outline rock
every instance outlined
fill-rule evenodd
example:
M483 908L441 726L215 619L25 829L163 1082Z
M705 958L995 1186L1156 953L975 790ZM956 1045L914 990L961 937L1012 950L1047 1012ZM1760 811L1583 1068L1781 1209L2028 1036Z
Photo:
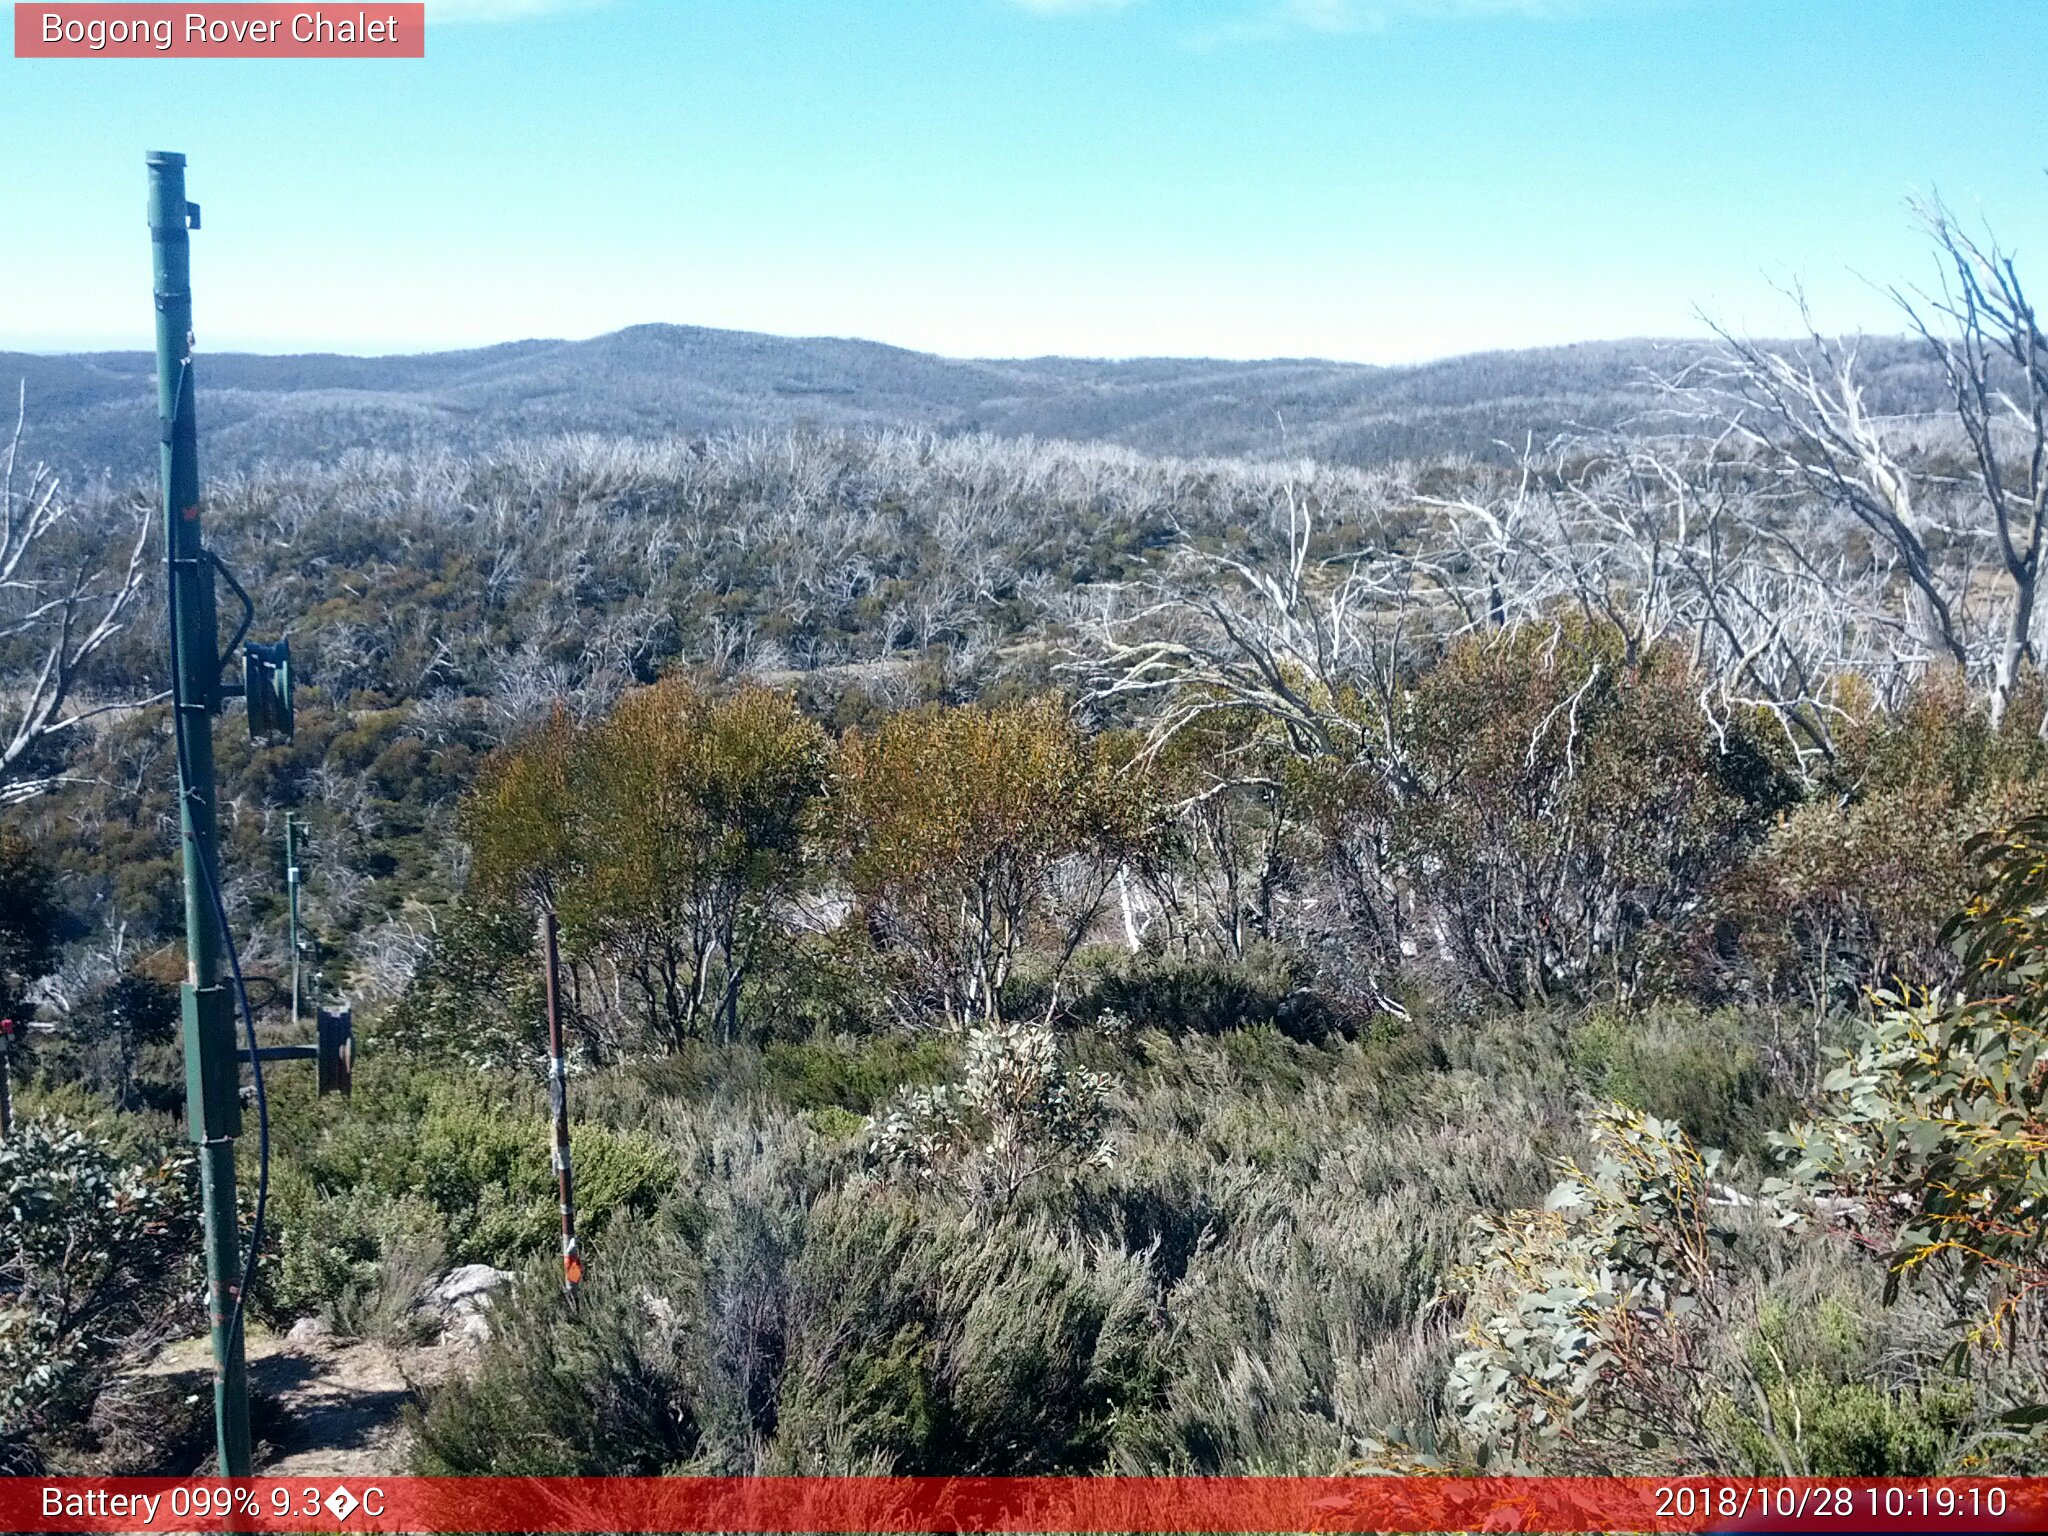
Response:
M517 1279L513 1273L482 1263L462 1266L450 1272L429 1288L425 1301L456 1316L471 1315L489 1307L494 1293Z
M327 1319L319 1316L305 1316L294 1322L286 1335L287 1344L298 1346L317 1345L331 1338L334 1332L332 1325Z

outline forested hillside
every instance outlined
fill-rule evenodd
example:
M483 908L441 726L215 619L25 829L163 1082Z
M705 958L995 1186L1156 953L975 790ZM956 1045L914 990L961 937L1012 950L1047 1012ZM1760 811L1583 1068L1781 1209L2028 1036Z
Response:
M526 341L470 352L384 357L210 355L205 358L207 463L217 470L332 458L358 448L402 453L493 450L567 432L646 438L739 431L911 428L1104 442L1162 455L1309 456L1341 465L1465 455L1496 462L1569 429L1604 430L1653 416L1668 403L1652 379L1676 374L1702 351L1696 343L1625 342L1466 357L1388 369L1314 360L1081 359L953 360L862 341L787 338L680 326L643 326L582 342ZM78 479L112 467L120 477L153 469L154 358L142 352L71 356L0 355L0 389L10 401L24 388L35 409L33 451ZM1867 344L1863 371L1877 409L1902 413L1940 408L1940 375L1920 352L1893 338Z
M2048 482L2048 345L2003 257L1938 224L1939 252L1977 303L1927 311L1913 342L1701 347L1652 395L1629 348L1374 372L1311 364L951 364L900 352L659 331L417 360L208 359L201 416L213 437L209 535L301 668L297 737L251 744L233 708L219 726L226 897L266 1039L285 1037L282 817L304 826L308 960L364 1031L353 1099L317 1101L304 1074L275 1073L260 1321L413 1345L443 1329L425 1288L462 1263L516 1273L413 1414L409 1466L458 1473L1256 1473L1404 1469L1861 1474L2048 1470L2042 915L2048 718L2034 624ZM175 1024L183 923L148 485L38 475L25 445L5 462L9 740L0 768L0 960L11 1013L49 1025L16 1046L0 1202L31 1215L0 1246L0 1452L14 1466L159 1473L200 1464L208 1427L137 1360L198 1327ZM561 1294L534 932L543 912L560 923L586 1282L574 1307ZM26 445L101 442L148 382L124 359L32 360Z

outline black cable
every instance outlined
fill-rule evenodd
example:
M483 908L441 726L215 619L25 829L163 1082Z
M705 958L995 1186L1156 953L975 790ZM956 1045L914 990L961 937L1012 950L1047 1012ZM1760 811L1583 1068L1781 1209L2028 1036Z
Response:
M196 840L188 838L193 860L203 879L227 957L246 1034L246 1047L253 1078L258 1117L259 1157L258 1186L249 1250L243 1264L229 1327L230 1340L241 1336L246 1300L257 1267L265 1223L270 1165L270 1143L266 1091L253 1013L216 872ZM183 727L183 710L188 706L182 692L181 638L174 616L171 624L173 731L182 800L192 794ZM181 361L179 380L173 403L173 421L181 405L189 374L190 358ZM174 586L177 578L174 545L166 529L167 580Z

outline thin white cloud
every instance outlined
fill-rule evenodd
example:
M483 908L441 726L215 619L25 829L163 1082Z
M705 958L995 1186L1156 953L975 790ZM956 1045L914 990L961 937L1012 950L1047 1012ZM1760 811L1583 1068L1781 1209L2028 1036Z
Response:
M560 12L594 9L609 4L611 0L427 0L426 16L429 23L483 23L519 20Z
M1065 15L1126 9L1140 0L1010 0L1020 8L1040 15Z
M1218 7L1224 15L1199 27L1192 35L1196 42L1209 44L1310 34L1337 35L1378 32L1403 22L1451 22L1493 19L1558 20L1577 18L1596 10L1651 3L1656 0L1238 0L1237 4ZM1057 16L1126 9L1145 0L1008 0L1011 5L1040 15Z
M1539 20L1566 18L1581 15L1591 8L1592 0L1281 0L1268 11L1267 21L1284 28L1328 32L1348 32L1378 30L1402 20L1446 21L1508 17Z

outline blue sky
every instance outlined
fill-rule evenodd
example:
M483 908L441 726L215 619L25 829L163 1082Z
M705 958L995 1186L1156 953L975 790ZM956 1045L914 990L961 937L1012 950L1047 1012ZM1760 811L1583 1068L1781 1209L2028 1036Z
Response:
M2038 0L558 0L440 0L423 62L0 61L6 212L0 220L0 348L143 347L149 338L142 154L183 149L207 222L194 247L199 338L211 348L415 350L671 321L801 334L857 335L957 355L1313 355L1382 362L1592 338L1697 332L1696 308L1760 334L1786 330L1790 310L1772 283L1803 280L1825 325L1896 330L1878 282L1921 278L1932 269L1903 201L1918 188L1986 217L2048 289L2048 3Z

